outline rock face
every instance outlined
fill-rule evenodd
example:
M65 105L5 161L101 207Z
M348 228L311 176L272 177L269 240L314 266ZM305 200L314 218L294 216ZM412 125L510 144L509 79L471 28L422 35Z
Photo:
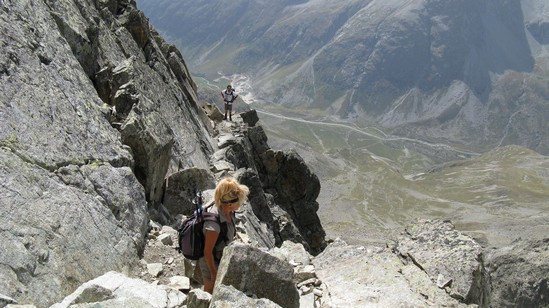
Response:
M246 245L230 245L224 252L222 260L219 266L216 284L220 284L228 286L232 286L245 293L249 292L260 298L268 298L282 307L299 307L299 293L293 281L293 268L290 264L260 250ZM212 295L215 299L216 292Z
M344 242L337 240L313 260L318 278L326 284L329 291L329 299L324 299L334 307L466 307L466 305L448 296L446 292L436 286L426 272L412 263L403 263L399 257L388 249L348 245Z
M549 276L549 238L541 240L529 240L518 242L508 247L490 252L487 256L486 268L488 273L491 278L491 283L487 287L489 296L487 302L487 306L494 307L545 307L549 306L549 290L548 286Z
M403 258L412 262L428 274L431 279L436 282L439 287L447 290L451 296L465 303L483 303L483 286L486 285L483 261L482 247L471 238L455 230L451 222L439 220L432 221L424 220L419 220L406 228L405 232L397 241L396 250Z
M270 148L267 143L267 138L261 126L255 126L247 129L242 136L234 139L225 139L226 141L219 145L221 149L213 155L214 162L228 162L236 170L242 169L238 174L239 181L251 188L251 205L254 213L260 220L265 222L273 230L277 245L281 245L284 240L291 240L302 243L313 254L319 253L326 245L324 238L325 234L317 214L318 206L317 199L320 189L320 183L317 176L308 168L301 157L294 151L276 151Z
M119 273L113 272L109 272L97 278L89 281L78 288L75 292L68 296L60 303L52 305L51 308L82 307L89 307L94 303L101 302L103 307L171 307L180 307L186 299L185 295L177 290L163 285L153 285L141 280L129 278Z
M45 307L57 302L84 282L110 271L127 272L132 270L143 251L150 218L162 224L170 223L174 215L182 211L178 205L187 203L194 192L190 185L181 188L181 182L188 178L184 170L205 170L203 182L213 186L215 180L210 168L210 157L218 148L212 137L214 126L198 102L195 85L179 52L173 45L167 44L149 24L147 19L131 0L49 1L0 1L0 183L0 294L19 303L30 303ZM311 212L317 225L298 220L294 213L286 214L281 213L293 227L291 234L280 238L299 238L314 249L322 249L323 231L315 211ZM227 149L232 161L239 168L253 168L254 156L242 151L263 151L266 147L254 150L250 144L240 142ZM315 194L310 188L305 199L280 199L289 212L302 205L304 209L314 210ZM279 178L275 189L285 189L284 179ZM273 246L275 241L264 235L262 242ZM251 113L247 125L255 125L256 120ZM321 231L313 236L309 230ZM257 222L258 230L266 227Z

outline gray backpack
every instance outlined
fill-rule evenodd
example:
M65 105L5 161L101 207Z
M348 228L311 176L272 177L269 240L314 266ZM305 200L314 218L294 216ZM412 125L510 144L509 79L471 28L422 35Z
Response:
M215 204L213 202L202 209L201 195L197 204L197 208L192 215L185 219L178 231L178 237L179 251L183 254L185 258L192 260L197 260L204 256L204 249L205 237L203 231L203 226L205 221L216 221L220 226L221 231L216 243L216 245L222 240L228 243L227 234L227 223L221 223L218 214L209 212L206 210Z

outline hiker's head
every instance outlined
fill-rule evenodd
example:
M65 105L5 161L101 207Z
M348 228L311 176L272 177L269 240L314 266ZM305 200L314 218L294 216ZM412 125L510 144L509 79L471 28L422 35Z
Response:
M249 190L247 186L239 184L236 179L232 178L225 178L220 181L217 186L215 192L214 198L216 206L219 208L226 206L231 206L235 210L239 208L249 193Z
M232 88L232 86L231 85L227 85L227 90L233 89Z

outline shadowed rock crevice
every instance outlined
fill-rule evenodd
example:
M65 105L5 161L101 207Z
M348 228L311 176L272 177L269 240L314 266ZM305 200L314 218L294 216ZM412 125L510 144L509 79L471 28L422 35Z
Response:
M70 14L70 11L65 11L62 4L58 7L56 2L50 2L51 15L55 22L60 33L69 45L75 57L79 62L90 79L100 68L100 64L99 35L99 27L96 23L100 22L98 17L87 15L87 10L80 4L76 3L77 8L83 19L93 21L85 24L79 24L78 15L76 15L74 20L68 19L61 14ZM83 29L79 27L84 27Z

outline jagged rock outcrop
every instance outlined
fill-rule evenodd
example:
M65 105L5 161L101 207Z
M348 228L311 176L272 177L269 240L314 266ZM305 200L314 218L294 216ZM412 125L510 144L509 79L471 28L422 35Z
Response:
M317 176L311 171L300 156L294 150L276 151L269 147L266 134L261 126L257 126L242 128L239 118L237 132L228 131L225 122L219 126L218 145L219 150L212 155L211 163L214 167L212 171L218 173L228 172L237 177L241 183L251 187L250 202L254 215L267 224L274 235L278 246L286 240L290 240L301 243L313 254L319 253L326 245L325 234L317 214L318 208L317 198L320 190L320 183ZM253 116L254 111L250 111L243 114L243 119Z
M241 115L243 122L247 125L251 127L255 126L255 125L259 120L259 118L256 110L249 110L251 111L241 113Z
M243 292L239 291L232 286L220 285L216 290L212 299L212 303L209 307L215 308L232 307L243 307L241 308L250 307L280 308L283 307L268 299L263 298L255 299L255 298L246 296Z

